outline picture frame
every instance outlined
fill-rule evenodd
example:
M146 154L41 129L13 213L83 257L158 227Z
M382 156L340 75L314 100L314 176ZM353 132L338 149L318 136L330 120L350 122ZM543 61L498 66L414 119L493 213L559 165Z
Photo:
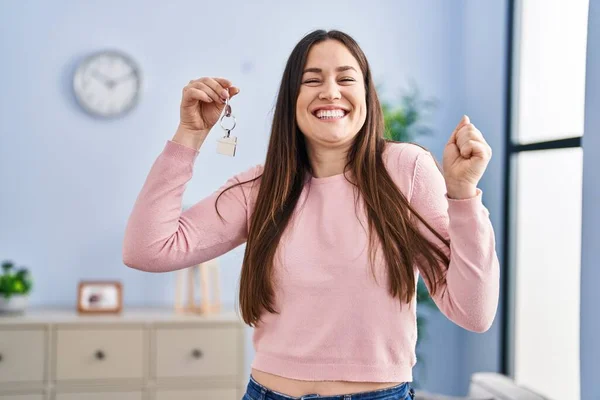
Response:
M80 314L117 314L122 311L123 303L123 295L122 284L117 281L80 281L78 286L77 309Z

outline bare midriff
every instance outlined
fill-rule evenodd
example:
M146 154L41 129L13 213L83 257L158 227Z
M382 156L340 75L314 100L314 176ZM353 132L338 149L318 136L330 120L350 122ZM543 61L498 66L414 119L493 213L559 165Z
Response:
M293 397L299 397L310 394L318 394L322 396L327 396L340 395L365 392L393 387L403 382L361 382L339 381L312 381L296 380L287 378L253 369L252 370L252 378L261 385L271 390Z

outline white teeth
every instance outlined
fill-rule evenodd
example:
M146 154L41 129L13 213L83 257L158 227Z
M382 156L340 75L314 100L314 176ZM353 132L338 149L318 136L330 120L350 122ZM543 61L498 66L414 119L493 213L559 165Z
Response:
M316 116L321 119L328 118L340 118L344 117L345 113L343 110L321 110L317 111Z

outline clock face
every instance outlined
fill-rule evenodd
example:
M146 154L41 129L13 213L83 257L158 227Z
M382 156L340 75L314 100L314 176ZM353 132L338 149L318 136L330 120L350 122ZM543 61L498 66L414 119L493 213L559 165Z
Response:
M121 115L132 109L138 101L141 84L141 75L138 67L134 61L125 54L115 51L103 51L89 56L81 62L75 73L73 83L74 90L77 101L85 110L94 115L104 117L113 117Z

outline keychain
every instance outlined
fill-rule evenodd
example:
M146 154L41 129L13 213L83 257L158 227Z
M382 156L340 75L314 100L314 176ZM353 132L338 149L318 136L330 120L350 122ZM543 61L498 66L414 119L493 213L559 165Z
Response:
M235 117L231 114L231 107L229 104L229 98L227 98L226 101L223 115L220 120L220 124L222 128L226 131L226 135L218 140L217 147L217 152L222 155L235 156L237 140L236 136L230 136L230 132L234 129L236 125L236 121ZM226 117L231 117L233 120L233 126L230 128L225 128L223 125L223 119Z

